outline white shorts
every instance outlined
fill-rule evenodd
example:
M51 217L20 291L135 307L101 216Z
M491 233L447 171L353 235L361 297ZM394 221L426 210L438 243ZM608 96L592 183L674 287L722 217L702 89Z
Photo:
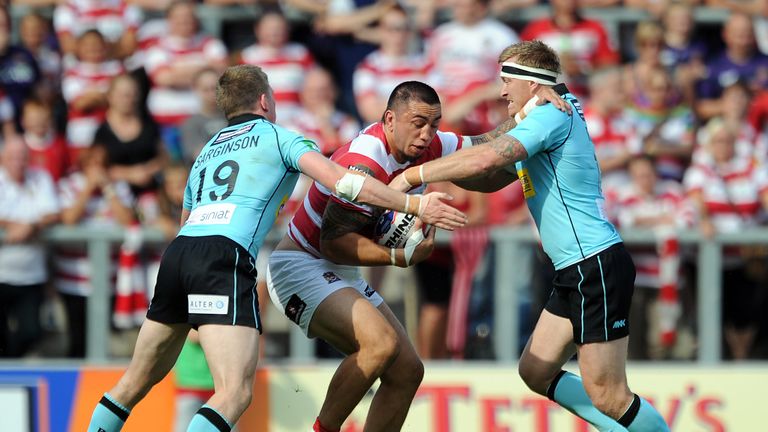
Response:
M322 301L336 291L340 289L349 287L354 288L376 308L383 303L383 298L364 280L358 267L354 266L338 265L326 260L317 258L308 253L297 251L274 251L270 257L267 275L267 285L269 294L273 304L281 310L288 318L299 326L308 337L313 337L309 332L309 327L313 314Z

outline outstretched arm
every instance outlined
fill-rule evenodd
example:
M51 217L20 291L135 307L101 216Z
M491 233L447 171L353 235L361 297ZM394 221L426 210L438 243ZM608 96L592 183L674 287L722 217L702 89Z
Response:
M429 162L420 166L408 168L391 182L389 186L399 190L408 190L417 185L442 181L458 181L477 177L486 176L506 166L527 158L528 154L524 147L517 139L505 134L498 137L487 143L464 149L447 156Z
M299 164L301 171L338 195L351 201L400 211L419 216L424 222L444 229L451 230L463 226L466 222L466 215L441 201L452 199L447 194L433 193L421 196L411 196L390 188L371 176L363 176L359 173L349 170L329 160L317 152L307 152L300 157Z

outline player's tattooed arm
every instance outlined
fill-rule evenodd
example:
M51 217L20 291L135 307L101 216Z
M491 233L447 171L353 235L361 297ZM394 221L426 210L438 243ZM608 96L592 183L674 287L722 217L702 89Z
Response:
M356 233L368 225L372 224L374 219L369 215L356 211L350 210L339 204L332 202L328 202L322 221L320 238L321 242L334 240L350 233Z
M509 118L494 129L490 131L483 134L469 137L473 145L477 145L485 143L490 142L494 139L499 137L503 135L507 132L515 127L518 123L513 118Z
M509 135L505 134L492 140L489 144L496 154L505 160L509 164L526 159L528 155L527 151L519 140Z

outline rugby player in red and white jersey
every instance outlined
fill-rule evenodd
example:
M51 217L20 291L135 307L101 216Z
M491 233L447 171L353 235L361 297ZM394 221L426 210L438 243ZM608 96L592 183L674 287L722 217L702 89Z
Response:
M403 327L377 292L363 279L357 266L409 266L426 258L433 249L434 229L429 231L425 240L397 249L382 246L372 240L373 228L381 210L339 199L315 181L289 226L289 231L279 244L270 258L267 282L271 300L310 337L320 337L347 355L332 378L327 395L314 426L314 431L337 431L374 382L380 378L381 383L372 402L366 423L366 431L385 431L400 430L423 375L423 366ZM350 143L336 151L331 159L345 167L363 172L386 183L406 168L450 154L465 146L502 134L515 124L511 119L492 132L476 137L465 137L438 131L441 115L441 106L437 93L428 85L415 81L407 81L397 86L391 94L382 121L368 126ZM482 188L508 184L508 174L501 169L498 179L485 179ZM463 187L478 189L482 185L462 183ZM550 100L560 99L553 92Z

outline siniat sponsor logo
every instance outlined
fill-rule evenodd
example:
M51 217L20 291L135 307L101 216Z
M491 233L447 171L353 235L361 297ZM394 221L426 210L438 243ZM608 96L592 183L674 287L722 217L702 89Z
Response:
M200 222L204 222L214 220L225 220L229 218L231 210L221 210L204 213L200 217Z

